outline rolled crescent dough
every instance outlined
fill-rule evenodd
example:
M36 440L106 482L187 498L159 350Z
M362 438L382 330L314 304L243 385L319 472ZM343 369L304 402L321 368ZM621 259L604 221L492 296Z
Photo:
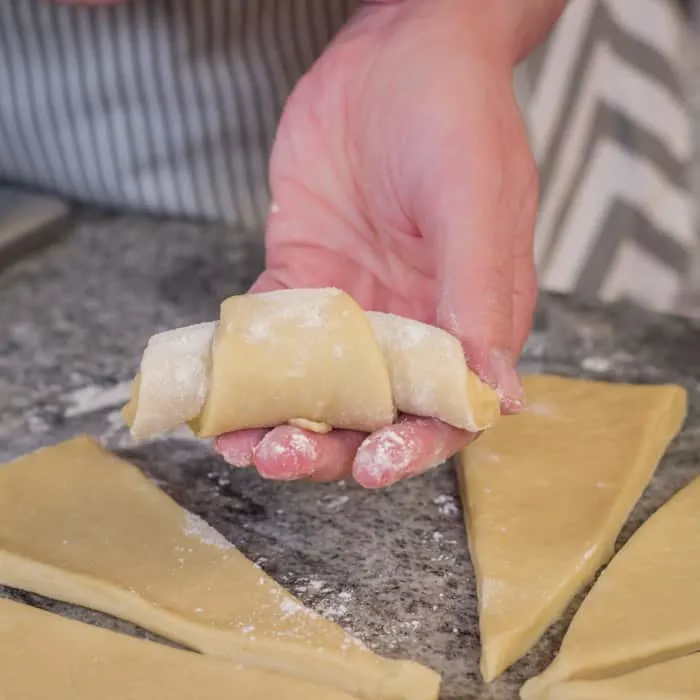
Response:
M437 673L414 662L386 660L370 652L338 626L307 609L248 560L216 531L178 506L130 464L109 454L93 438L79 437L18 459L0 468L0 583L111 614L209 655L227 658L246 666L279 672L370 700L435 700L441 682Z
M555 660L541 675L527 682L520 693L523 700L547 697L547 689L568 680L585 680L611 677L700 650L700 596L697 589L700 576L700 477L674 496L642 525L603 572L575 615Z
M235 296L223 301L219 321L173 330L153 336L146 346L130 402L123 411L134 437L144 438L187 422L200 437L211 437L236 429L272 427L290 422L322 433L330 427L372 432L395 421L397 411L438 419L464 430L479 431L491 426L499 416L498 394L468 369L460 342L447 332L420 322L377 312L364 312L348 294L336 289L301 289Z
M4 700L152 700L159 698L170 700L217 700L234 697L238 700L352 700L351 696L325 687L269 672L244 668L219 659L174 649L59 617L50 613L6 600L0 600L0 687Z
M483 435L463 453L460 476L470 550L477 577L482 654L481 667L484 678L489 682L527 652L613 552L614 543L625 520L642 493L668 445L682 425L686 412L686 391L678 386L635 386L535 375L522 378L529 403L523 413L505 418L494 428Z
M691 655L657 664L613 678L594 681L572 681L553 686L545 693L546 700L689 700L700 697L700 653Z

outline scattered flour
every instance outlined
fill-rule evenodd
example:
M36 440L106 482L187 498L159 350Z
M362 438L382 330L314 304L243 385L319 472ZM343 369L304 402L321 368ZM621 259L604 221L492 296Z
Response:
M591 372L602 373L609 371L612 367L611 359L600 356L590 356L582 359L581 366L583 369Z
M478 449L478 446L475 446L475 450L479 457L487 461L495 463L499 463L501 460L501 455L496 453L481 449Z
M532 413L536 415L552 415L553 412L552 407L546 404L535 403L526 405L523 410L526 412Z
M505 583L498 579L484 578L481 583L479 594L481 601L481 605L483 609L487 609L492 602L502 593L503 589L507 587Z
M326 510L331 511L336 511L342 508L349 500L349 496L345 495L330 500L324 503Z
M438 506L440 514L446 517L451 517L459 515L459 510L454 497L447 495L442 495L433 499L433 504Z
M333 603L329 601L324 601L323 605L317 606L322 616L332 620L337 620L344 617L348 614L348 606L342 603Z
M584 552L583 557L584 560L589 560L596 552L598 548L595 544L591 546Z
M390 325L390 343L398 350L405 350L416 346L425 341L430 337L432 329L425 324L413 320L405 319L401 319L400 323Z
M301 469L305 465L316 460L318 456L316 443L301 428L290 431L280 439L270 439L266 436L258 445L256 449L256 457L260 460L272 460L284 457L287 464L287 470L290 476L296 475Z
M147 439L137 440L132 437L128 428L124 422L121 410L124 404L130 399L132 382L130 380L106 387L97 385L87 386L64 395L62 400L66 403L65 418L74 418L111 409L104 416L106 426L99 436L102 442L115 449L124 449L169 440L174 440L206 444L210 442L196 437L186 425L169 432L155 435Z
M52 429L50 425L40 416L31 412L27 417L27 423L28 429L31 434L38 435L44 434L50 432Z
M323 311L329 300L340 293L337 289L304 289L300 290L283 290L268 292L259 297L264 306L247 328L245 334L246 340L251 343L257 343L269 340L280 322L290 322L300 328L323 328L325 321Z
M185 521L183 532L186 536L194 538L207 545L213 546L221 550L230 550L235 548L227 539L199 517L189 512L186 512Z
M306 433L301 430L292 431L289 441L289 447L298 453L312 460L317 459L317 449L316 444Z
M280 608L283 614L283 617L287 617L293 615L303 614L310 612L306 608L296 601L290 598L286 598L280 602Z
M67 405L65 416L69 418L80 416L125 404L130 399L132 381L125 381L114 385L106 387L97 385L87 386L66 394L63 398Z
M378 483L382 483L385 477L394 475L406 469L414 456L414 445L412 441L406 439L401 435L390 429L382 432L376 437L368 438L374 441L373 450L368 449L360 451L356 458L356 466L357 470L371 477Z

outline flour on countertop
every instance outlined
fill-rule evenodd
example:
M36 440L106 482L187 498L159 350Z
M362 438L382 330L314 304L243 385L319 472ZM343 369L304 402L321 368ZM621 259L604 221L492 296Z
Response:
M130 380L121 382L111 386L103 386L95 385L83 387L66 394L63 398L67 405L64 415L68 418L80 416L114 407L123 405L130 399L132 382Z
M185 524L182 532L187 536L194 538L207 545L213 546L221 550L228 550L235 549L234 545L202 519L196 515L187 511L185 517Z
M349 501L350 497L346 495L342 495L325 502L321 501L319 504L325 506L326 510L331 511L336 511L340 509Z
M123 419L122 412L122 407L131 397L132 380L127 380L111 386L89 385L63 395L63 401L67 404L64 412L65 418L78 418L94 413L98 413L111 409L105 415L106 427L99 436L100 440L110 447L118 449L129 448L164 441L170 439L206 444L210 441L200 439L193 434L187 426L181 426L170 432L153 436L143 440L135 440L131 435Z
M451 517L459 515L459 510L454 497L447 495L441 495L433 499L433 504L438 506L440 514L446 517Z
M608 358L600 356L590 356L585 358L581 362L581 367L585 370L597 373L602 373L610 371L613 365L612 361Z

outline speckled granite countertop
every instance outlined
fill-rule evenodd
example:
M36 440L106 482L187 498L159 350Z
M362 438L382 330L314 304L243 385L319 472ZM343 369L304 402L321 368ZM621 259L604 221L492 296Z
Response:
M183 506L205 518L276 579L317 610L343 624L379 652L419 659L444 674L443 698L514 699L521 683L549 663L563 634L564 622L555 625L530 655L488 688L480 683L478 671L478 639L474 577L468 557L455 479L447 465L420 479L374 493L346 484L265 483L251 471L233 471L209 454L205 446L184 436L134 447L121 425L118 412L147 337L156 330L214 318L220 299L246 289L263 262L260 241L220 227L83 215L69 239L0 274L0 462L83 431L98 435L115 451L138 464ZM658 317L628 306L600 309L583 307L565 299L542 298L535 331L525 353L522 370L644 382L680 382L691 391L691 412L685 431L674 444L622 536L627 537L641 521L700 470L700 326L679 319ZM99 615L0 589L1 593L126 631L135 629Z

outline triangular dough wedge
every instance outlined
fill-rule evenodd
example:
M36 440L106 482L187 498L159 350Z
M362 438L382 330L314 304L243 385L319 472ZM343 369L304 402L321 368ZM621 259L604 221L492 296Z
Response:
M688 656L657 664L613 678L595 681L572 681L551 687L542 697L548 700L689 700L700 697L700 654L693 654Z
M438 674L414 662L383 659L365 649L337 625L308 610L205 523L179 507L130 464L110 454L91 438L81 437L29 455L0 468L0 583L102 611L131 622L207 654L228 658L245 665L284 673L370 700L434 699L438 696L440 680Z
M535 375L523 378L529 406L520 415L509 417L475 441L463 454L460 476L470 550L477 576L482 653L481 668L484 678L489 682L527 652L613 552L614 542L625 520L642 493L672 437L678 432L686 412L686 391L676 386L635 386Z
M546 687L569 680L592 679L609 677L700 650L700 479L696 479L672 498L643 525L620 551L601 575L577 612L564 639L558 656L545 672L522 687L523 699L541 698Z
M170 700L220 700L225 697L240 700L352 700L352 696L328 688L266 671L247 669L221 659L178 650L77 622L7 600L0 600L0 696L5 700L150 700L158 698Z

